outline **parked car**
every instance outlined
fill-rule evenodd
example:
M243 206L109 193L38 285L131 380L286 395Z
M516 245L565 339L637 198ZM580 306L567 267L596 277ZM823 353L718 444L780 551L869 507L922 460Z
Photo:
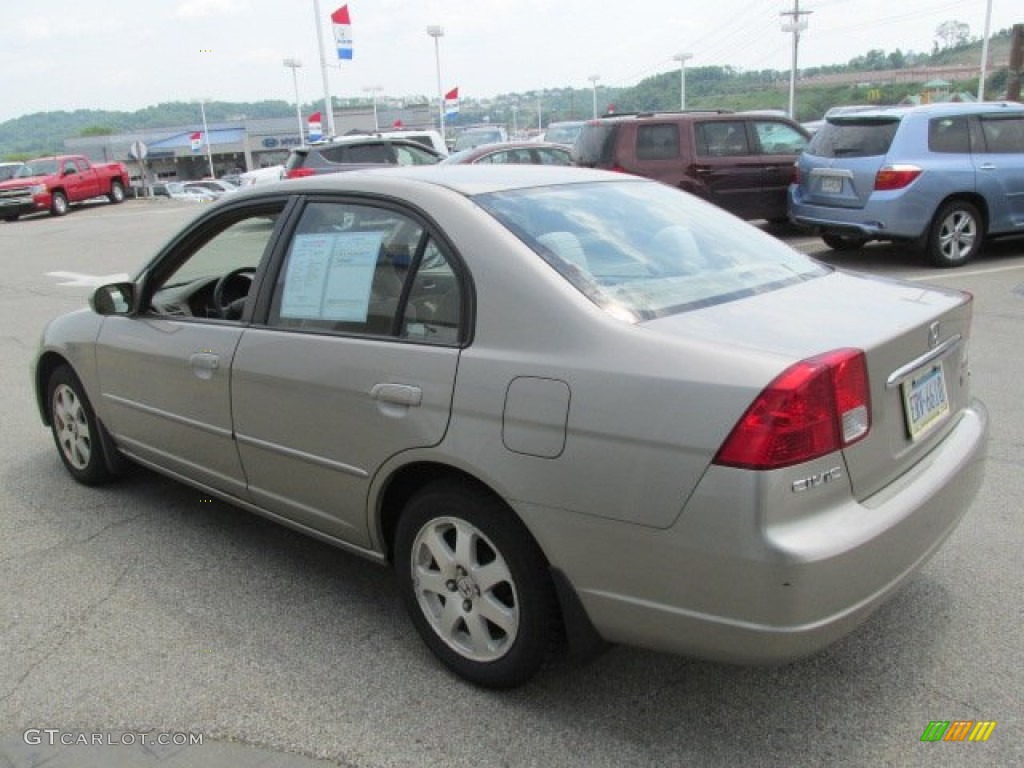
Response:
M469 126L460 131L456 137L452 151L457 152L484 144L503 142L509 140L506 130L503 126L487 124L488 125Z
M766 219L773 222L787 221L786 196L796 158L806 145L809 135L796 123L785 117L756 113L710 112L639 113L608 116L586 122L572 149L573 160L579 166L620 171L654 179L697 195L745 219Z
M185 190L200 189L208 192L213 195L215 199L219 199L224 196L235 193L239 191L239 187L223 180L207 179L201 180L193 180L183 182Z
M822 119L813 121L805 122L801 124L808 133L812 135L818 131L825 123L829 117L846 114L851 114L878 109L879 105L839 105L827 109Z
M616 642L737 662L781 661L816 651L852 630L934 553L963 517L982 480L988 424L984 405L971 398L967 356L973 298L966 293L845 273L822 264L693 196L640 177L563 167L439 166L352 172L285 182L215 203L193 220L128 281L100 287L87 308L55 319L44 331L32 377L40 411L70 476L86 484L102 483L129 459L378 563L391 565L413 623L433 653L460 676L484 686L521 684L536 672L561 634L576 648Z
M444 164L524 164L547 165L572 165L572 159L567 147L561 144L531 141L507 142L495 144L486 144L454 153L441 162Z
M408 139L388 138L369 135L352 135L338 138L325 142L293 148L284 167L284 177L290 179L391 165L434 165L445 157L443 153L416 141Z
M547 142L569 145L573 144L580 133L584 124L582 120L564 121L550 123L540 139Z
M240 188L245 188L279 181L283 178L284 170L284 165L275 165L241 173L239 183Z
M163 183L155 184L152 188L153 196L157 198L163 197L194 202L213 202L218 198L210 190L200 187L189 187L183 182L171 181Z
M917 107L887 108L829 117L800 158L788 198L792 221L820 232L825 243L836 250L856 249L873 240L898 242L923 252L936 267L958 267L978 253L986 237L1024 233L1024 104L1002 103L945 103Z
M72 204L103 196L114 205L124 201L130 181L127 165L120 162L94 163L83 155L59 155L33 159L24 164L13 178L0 182L0 218L12 222L25 214L47 211L53 216L63 216L68 213Z

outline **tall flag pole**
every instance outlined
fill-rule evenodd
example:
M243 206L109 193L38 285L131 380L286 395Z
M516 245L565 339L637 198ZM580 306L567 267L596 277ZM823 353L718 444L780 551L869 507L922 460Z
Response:
M317 41L319 53L322 77L327 129L327 133L328 137L333 137L335 132L332 99L330 93L328 77L326 57L323 42L323 35L319 0L314 0L314 8L317 36Z
M449 119L457 117L459 110L459 102L458 87L456 87L445 94L444 99L445 115L446 119Z

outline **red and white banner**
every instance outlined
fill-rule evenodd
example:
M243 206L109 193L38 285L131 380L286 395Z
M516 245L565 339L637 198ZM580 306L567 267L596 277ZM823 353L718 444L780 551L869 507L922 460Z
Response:
M309 116L307 120L308 140L312 142L321 140L323 136L321 113L317 112Z
M348 6L344 5L331 14L331 18L336 45L338 58L344 60L351 60L353 57L353 45L352 38L351 23Z
M446 93L444 97L444 108L446 117L452 117L458 114L459 108L458 86Z
M194 152L200 152L202 145L203 133L199 131L194 132L190 135L191 149Z

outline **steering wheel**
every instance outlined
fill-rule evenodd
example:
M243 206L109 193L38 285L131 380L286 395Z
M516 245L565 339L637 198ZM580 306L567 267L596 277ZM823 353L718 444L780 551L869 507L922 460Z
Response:
M241 316L256 269L247 266L234 269L220 277L215 284L212 298L214 307L223 319L237 319ZM243 295L233 300L229 298L228 291L235 279L243 275L247 276L248 285Z

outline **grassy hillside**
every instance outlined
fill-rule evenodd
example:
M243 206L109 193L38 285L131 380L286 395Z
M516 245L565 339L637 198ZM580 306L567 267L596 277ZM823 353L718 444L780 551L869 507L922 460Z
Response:
M134 112L87 110L37 113L0 123L0 159L19 159L61 151L66 137L112 134L197 123L198 105L173 101ZM882 70L926 66L976 65L980 59L981 42L976 41L922 55L871 50L843 65L802 70L804 75L856 72L864 75L856 81L873 85L799 85L797 99L797 118L803 121L817 119L830 106L846 103L893 103L919 90L922 84L874 82ZM687 108L786 109L788 105L788 73L772 70L742 73L727 67L696 67L687 70ZM537 126L536 104L541 101L542 123L590 117L592 109L592 91L588 88L567 88L500 96L478 101L463 99L457 125L487 120L520 126ZM674 69L625 88L600 87L598 98L599 113L612 104L617 112L679 109L679 71ZM208 122L247 118L290 117L294 108L283 100L249 103L210 102L206 106ZM990 61L1006 62L1009 54L1010 30L1002 30L990 40ZM1007 73L998 69L991 73L987 86L991 97L998 98L1005 90ZM954 89L976 93L977 78L954 83Z

